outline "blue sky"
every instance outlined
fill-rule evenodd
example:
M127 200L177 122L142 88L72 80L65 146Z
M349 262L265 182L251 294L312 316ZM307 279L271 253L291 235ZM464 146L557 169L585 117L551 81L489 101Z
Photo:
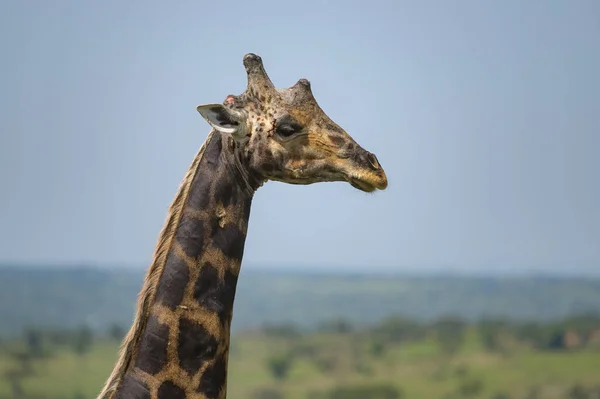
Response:
M0 3L0 42L3 58L0 68L0 262L86 263L145 267L149 262L167 209L188 166L210 128L195 110L197 104L223 101L227 94L243 92L247 81L241 59L247 51L260 54L275 85L287 88L302 77L308 78L323 110L367 149L375 153L389 176L389 189L371 196L342 183L295 186L269 182L255 195L245 255L245 267L295 268L304 267L338 270L436 271L477 273L522 272L596 272L600 270L600 40L600 3L593 1L457 1L281 2L117 1L91 2L65 1Z

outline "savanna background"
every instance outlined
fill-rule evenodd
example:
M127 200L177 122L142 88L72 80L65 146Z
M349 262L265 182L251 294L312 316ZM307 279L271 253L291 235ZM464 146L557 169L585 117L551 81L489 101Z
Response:
M587 399L600 398L600 124L600 3L593 1L433 1L191 2L92 1L0 2L0 359L0 399L74 399L95 397L112 369L120 341L131 323L138 293L169 204L186 169L210 129L194 109L198 104L218 102L245 89L244 53L259 53L276 87L287 87L307 77L322 108L364 147L376 154L391 181L387 191L367 195L339 182L301 187L269 182L255 196L235 305L228 389L230 398L416 399Z

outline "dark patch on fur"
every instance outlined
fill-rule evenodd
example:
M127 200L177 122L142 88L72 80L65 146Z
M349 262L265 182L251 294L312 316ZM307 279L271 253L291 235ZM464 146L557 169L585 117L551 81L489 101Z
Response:
M211 197L210 196L212 181L211 171L200 166L192 183L189 194L188 203L193 209L203 209L209 206Z
M160 324L158 320L155 316L151 315L148 319L146 327L140 342L135 363L137 367L146 372L153 375L161 371L164 366L167 362L167 349L169 329L167 325Z
M192 375L198 371L206 361L213 359L217 351L218 342L203 326L188 319L182 318L179 323L179 336L178 353L181 367L189 374Z
M217 313L223 327L231 317L236 290L237 280L237 276L230 271L226 269L224 280L219 277L217 269L208 262L201 267L199 276L194 288L194 297L204 309Z
M213 245L222 251L227 257L238 260L241 260L244 252L245 236L236 225L230 223L221 228L213 232Z
M150 399L151 397L149 389L144 382L140 381L135 377L129 374L126 374L123 379L119 387L113 397L113 399Z
M189 280L189 268L186 262L172 252L168 254L164 269L157 288L156 297L156 301L168 307L173 310L182 303L185 289Z
M184 390L171 381L165 381L159 386L157 398L160 399L186 399L186 395Z
M215 360L214 364L207 367L200 380L198 391L204 394L207 398L212 399L217 398L222 388L225 387L227 375L226 372L227 363L226 358L226 353Z
M233 183L224 180L217 183L214 192L214 196L215 202L221 202L225 207L229 206L233 202L235 202L234 195L238 191L234 191Z
M214 166L218 166L220 157L220 154L222 150L222 136L220 132L215 132L212 138L206 147L204 157L208 164Z
M220 280L217 269L209 262L205 262L200 268L199 275L194 287L194 298L201 306L213 310L210 308L215 306L211 305L207 302L214 300L216 290L220 284Z
M223 294L222 302L223 304L223 311L219 313L219 318L223 326L231 321L238 278L238 276L229 270L226 270L224 276L224 286L222 290Z
M218 167L220 154L222 150L222 137L220 133L215 131L211 139L206 145L202 159L192 183L189 194L188 201L188 205L194 209L204 209L210 205L212 185L214 181L214 170Z
M204 248L206 229L204 221L189 215L184 214L181 219L176 231L175 236L176 241L180 244L186 254L190 257L196 259L200 256Z
M331 142L336 146L341 147L345 142L345 141L342 137L335 135L330 135L328 136Z

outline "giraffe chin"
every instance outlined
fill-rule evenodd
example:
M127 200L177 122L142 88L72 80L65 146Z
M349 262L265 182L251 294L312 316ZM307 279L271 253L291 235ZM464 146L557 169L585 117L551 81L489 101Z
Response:
M354 179L347 181L355 188L365 192L374 192L378 188L373 185L367 182Z

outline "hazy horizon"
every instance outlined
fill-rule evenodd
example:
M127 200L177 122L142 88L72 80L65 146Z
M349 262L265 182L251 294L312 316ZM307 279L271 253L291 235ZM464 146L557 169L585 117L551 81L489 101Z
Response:
M211 129L195 110L197 104L222 102L227 95L243 92L247 83L241 57L250 51L260 55L276 87L288 87L301 78L309 79L318 102L326 113L367 149L377 155L389 178L389 189L370 196L342 183L295 186L269 182L257 192L252 207L243 268L294 269L303 264L338 272L367 268L389 272L493 274L537 273L593 275L600 274L600 112L600 30L598 1L484 3L468 0L456 2L347 2L341 6L327 0L295 7L275 1L231 2L207 6L187 0L173 4L106 1L98 4L72 1L46 3L6 2L0 5L0 27L4 61L0 68L3 89L0 94L0 264L79 264L148 266L169 205L193 157Z
M264 264L250 263L243 261L242 268L242 273L264 273L278 275L316 275L349 276L386 277L386 276L402 278L457 278L510 279L514 278L587 279L600 280L600 271L592 267L575 270L545 270L545 268L516 270L500 270L480 268L472 269L440 267L417 268L406 265L397 268L381 267L368 267L364 265L353 265L344 268L313 264L302 265L298 264ZM90 262L29 263L25 262L0 262L0 269L33 270L75 271L80 270L118 272L145 272L151 264L101 264Z

